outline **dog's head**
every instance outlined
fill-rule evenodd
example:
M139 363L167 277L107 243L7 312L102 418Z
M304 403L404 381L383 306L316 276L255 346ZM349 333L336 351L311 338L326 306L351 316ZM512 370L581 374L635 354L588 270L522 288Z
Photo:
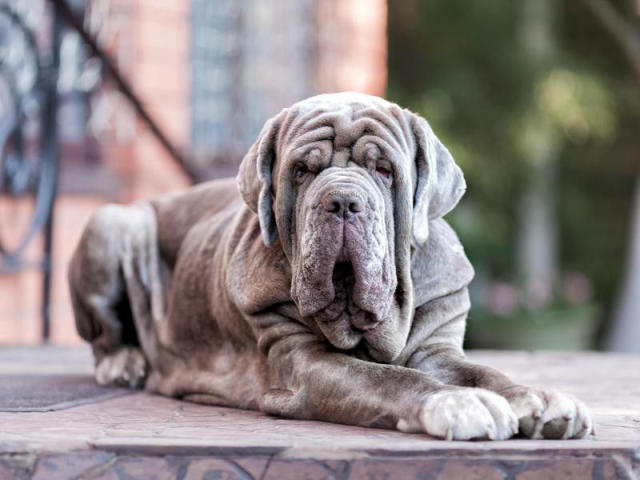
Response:
M246 203L258 215L264 243L269 247L279 240L291 266L292 275L291 296L302 316L314 322L325 337L337 349L351 349L364 340L371 356L380 361L392 361L406 344L413 312L413 285L411 275L411 248L428 240L430 220L444 215L456 205L465 190L464 178L448 151L440 142L424 119L380 98L355 93L340 93L312 97L285 109L266 123L258 139L243 160L238 177L240 191Z

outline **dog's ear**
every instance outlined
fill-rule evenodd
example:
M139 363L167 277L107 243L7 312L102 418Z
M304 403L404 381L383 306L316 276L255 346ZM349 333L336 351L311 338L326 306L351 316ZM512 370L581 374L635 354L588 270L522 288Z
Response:
M466 183L462 172L447 149L435 135L427 121L415 113L409 112L411 127L416 140L416 163L417 179L414 197L414 204L412 228L412 241L414 245L420 245L427 240L429 233L429 221L443 216L453 209L462 197L466 189Z
M270 246L274 244L278 237L277 229L272 204L272 172L276 155L276 149L275 145L280 123L280 115L267 120L258 137L241 162L237 178L238 187L243 199L250 209L258 215L261 232L265 245Z

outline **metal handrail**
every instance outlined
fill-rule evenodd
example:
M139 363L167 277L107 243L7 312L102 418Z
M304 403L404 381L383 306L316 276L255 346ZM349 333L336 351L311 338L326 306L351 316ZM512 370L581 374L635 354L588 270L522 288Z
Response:
M12 271L29 266L19 260L36 233L42 231L44 243L43 254L38 266L43 271L43 292L41 308L42 316L42 337L45 341L49 338L50 322L51 260L52 244L53 210L57 189L58 165L58 144L56 119L58 103L56 79L58 75L60 30L57 16L54 15L51 37L53 48L48 62L44 66L39 55L38 46L33 33L28 27L19 14L8 5L2 4L0 8L0 15L10 21L11 28L16 28L23 36L33 60L36 77L25 92L18 91L15 84L11 83L12 72L8 64L3 66L3 71L11 89L11 97L15 102L22 102L21 94L33 95L37 92L41 92L42 107L39 111L40 116L41 140L39 147L39 170L35 188L28 182L24 184L25 191L13 191L15 181L20 172L19 168L24 159L22 130L26 119L20 103L15 104L14 118L9 118L6 134L2 140L0 155L9 160L11 152L4 150L7 141L13 137L15 158L18 162L13 165L14 170L1 171L3 178L10 180L8 193L15 196L30 192L35 194L35 206L27 231L15 247L10 250L0 245L0 252L4 263L0 267L0 271Z
M147 110L127 80L125 80L112 59L98 44L94 36L85 29L82 21L74 13L65 0L48 0L53 7L53 20L51 34L51 54L43 65L33 33L20 16L9 5L0 3L0 15L5 17L25 35L26 45L33 54L36 64L36 76L30 92L35 92L42 101L39 120L41 140L38 156L39 169L36 181L28 185L28 193L35 195L35 204L28 228L16 246L10 249L0 243L0 273L35 267L43 272L42 299L42 339L47 342L50 331L50 300L54 206L57 194L59 159L59 140L57 132L57 117L59 97L57 87L62 29L67 26L76 32L94 56L99 59L107 75L114 80L115 85L165 150L192 182L201 178L193 162L177 149ZM0 155L6 155L3 149L11 137L13 144L11 153L18 161L18 167L23 160L21 129L24 123L24 113L19 106L16 111L16 117L7 124L7 130L0 140ZM36 264L23 262L20 257L37 232L43 232L43 252L41 260ZM9 89L13 88L10 68L6 73ZM7 194L20 195L27 192L17 192L10 189L14 186L11 182ZM19 97L20 92L12 92L12 99ZM10 181L12 172L3 172Z
M194 182L198 177L198 171L193 167L194 163L189 161L173 144L168 137L145 108L129 83L122 75L109 54L100 47L95 39L84 27L83 23L73 12L65 0L49 0L64 21L78 33L85 43L91 50L92 54L99 58L108 74L113 78L119 90L133 107L137 113L173 160L180 166L185 174Z

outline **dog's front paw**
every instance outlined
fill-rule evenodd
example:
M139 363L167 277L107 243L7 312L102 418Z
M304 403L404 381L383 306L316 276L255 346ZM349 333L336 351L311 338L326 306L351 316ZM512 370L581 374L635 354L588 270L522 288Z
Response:
M487 390L475 388L440 391L430 395L424 400L413 419L400 419L397 425L398 429L405 432L424 432L432 436L449 440L462 440L479 439L502 440L510 438L517 433L518 427L517 418L506 400L502 397Z
M122 347L115 352L104 356L98 363L95 370L95 377L98 384L103 385L107 385L124 386L132 388L139 388L143 386L147 371L146 361L140 349L133 347Z
M560 439L583 438L593 431L593 426L589 411L583 402L570 395L552 391L545 391L522 387L518 387L504 393L519 420L519 432L527 437L537 439Z

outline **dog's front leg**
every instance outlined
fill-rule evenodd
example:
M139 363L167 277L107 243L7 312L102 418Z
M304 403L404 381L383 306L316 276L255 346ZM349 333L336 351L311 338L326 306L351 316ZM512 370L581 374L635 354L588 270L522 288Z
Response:
M537 389L517 384L500 372L490 367L469 362L459 348L452 343L433 343L426 340L423 345L419 346L409 358L406 365L428 374L446 384L487 389L506 398L519 420L519 432L525 436L532 438L559 439L582 438L592 432L592 422L589 412L584 403L572 396L554 391ZM427 325L437 323L444 332L449 329L456 330L455 324L464 324L466 313L446 322L441 322L442 313L448 311L446 307L447 299L441 299L443 309L433 305L426 308L417 308L415 321L419 325ZM436 330L429 337L444 339L448 336Z
M262 409L268 413L293 418L322 420L332 422L399 429L403 431L422 432L440 438L464 440L477 438L506 439L517 433L517 419L505 399L487 390L449 386L420 371L396 365L381 364L362 360L329 349L327 345L310 332L282 336L268 347L267 360L268 380L261 404Z

